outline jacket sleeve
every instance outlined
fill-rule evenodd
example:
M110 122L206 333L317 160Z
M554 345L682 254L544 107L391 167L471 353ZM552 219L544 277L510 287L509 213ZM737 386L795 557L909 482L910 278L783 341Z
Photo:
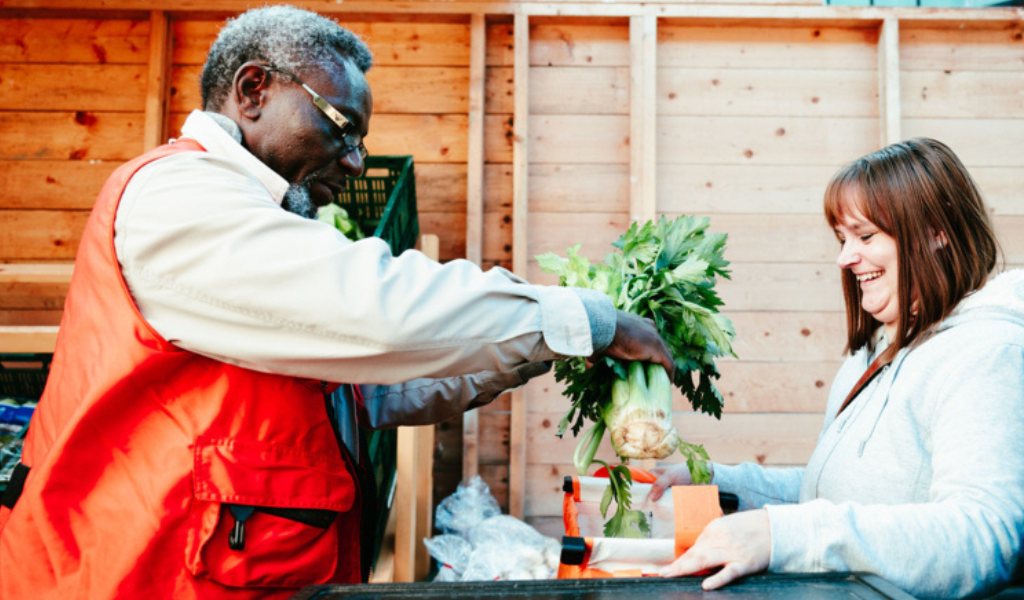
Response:
M486 371L509 372L522 365L568 356L589 356L595 349L588 310L579 293L567 288L531 285L502 268L484 272L468 261L456 260L442 265L411 249L395 257L384 242L375 238L352 242L330 226L285 212L258 183L231 163L198 151L168 158L143 168L130 182L118 211L115 245L125 279L143 317L168 341L188 351L255 370L336 382L391 384L427 377L442 378ZM595 292L594 300L615 320L611 301Z
M834 503L820 499L796 506L767 506L771 526L772 548L769 570L779 572L863 571L878 574L914 595L924 598L956 598L990 593L1013 577L1024 538L1024 453L1019 442L1024 438L1024 348L1006 344L970 358L959 356L943 381L927 389L936 390L930 430L933 475L929 503L909 505L866 505L848 502Z
M546 373L550 370L550 363L530 363L508 372L483 372L470 375L438 379L425 378L394 385L361 385L360 390L364 399L359 421L374 429L402 426L435 424L454 417L466 411L486 405L502 394L522 386L533 377Z
M742 511L762 508L767 504L793 504L798 503L803 472L803 468L766 468L754 463L744 463L737 465L722 465L715 463L713 483L723 492L736 494L739 500L738 510Z

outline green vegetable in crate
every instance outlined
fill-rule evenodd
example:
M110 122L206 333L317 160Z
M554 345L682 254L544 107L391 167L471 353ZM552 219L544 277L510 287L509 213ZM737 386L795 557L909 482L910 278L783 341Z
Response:
M332 203L318 208L318 220L333 226L343 233L347 237L352 240L364 239L365 235L357 222L349 217L348 212L343 208L336 204Z
M543 270L560 276L560 285L584 287L606 293L617 308L652 319L664 340L669 344L676 366L675 382L670 382L666 371L659 365L625 363L604 356L588 369L582 357L556 362L556 379L567 384L564 393L573 403L559 426L559 437L571 426L577 436L588 419L595 424L579 442L573 462L581 475L586 473L607 428L617 455L624 458L665 458L678 449L686 456L694 483L706 483L710 479L703 447L682 442L672 424L671 384L677 385L695 408L720 418L723 399L712 381L720 377L713 360L733 353L731 342L735 335L731 322L717 312L722 303L713 289L717 276L730 277L723 254L727 235L708 232L709 219L684 216L633 226L612 245L618 250L608 254L603 263L593 264L579 254L579 245L569 248L565 258L549 253L536 257Z

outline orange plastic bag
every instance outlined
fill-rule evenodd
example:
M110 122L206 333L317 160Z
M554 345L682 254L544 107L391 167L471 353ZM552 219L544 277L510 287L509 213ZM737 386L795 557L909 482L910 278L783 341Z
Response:
M564 487L563 514L565 533L558 579L580 579L647 576L654 575L691 547L708 523L722 515L717 485L680 486L669 488L658 502L648 503L646 499L655 477L647 471L630 467L634 481L632 488L633 508L645 513L651 528L650 538L643 539L603 538L604 517L600 513L600 502L608 483L607 474L603 477L566 477Z

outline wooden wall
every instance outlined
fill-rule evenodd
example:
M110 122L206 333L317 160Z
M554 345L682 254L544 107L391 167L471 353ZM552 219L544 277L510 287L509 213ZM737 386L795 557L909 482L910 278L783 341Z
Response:
M630 220L684 214L709 215L714 230L728 233L734 280L719 282L727 314L736 323L738 359L721 363L725 413L721 421L695 413L678 397L675 420L684 439L705 444L714 461L793 465L806 461L816 440L827 391L841 358L845 330L834 239L821 217L820 200L829 176L844 163L892 141L921 134L947 141L974 173L990 206L1010 266L1024 265L1024 39L1023 12L1012 8L965 11L620 3L481 3L376 4L375 13L331 4L332 16L367 39L377 58L369 77L376 102L367 145L374 154L414 154L422 231L440 235L442 261L466 256L486 268L500 264L542 284L554 281L536 268L535 255L581 243L588 257L599 261ZM199 106L198 77L205 54L232 3L217 4L218 12L173 13L173 5L152 0L154 12L68 13L0 9L0 264L0 313L0 324L56 324L78 237L96 192L109 171L163 136L175 136L188 112ZM575 439L558 440L553 432L567 405L551 376L466 418L438 425L434 498L444 498L464 474L481 473L503 506L553 535L560 534L561 478L570 472ZM10 274L34 264L31 279Z

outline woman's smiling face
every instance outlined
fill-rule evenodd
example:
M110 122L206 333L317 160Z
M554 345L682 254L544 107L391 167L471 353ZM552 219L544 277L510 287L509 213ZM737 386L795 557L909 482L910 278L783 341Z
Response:
M837 262L841 268L850 270L856 277L861 294L861 307L885 326L888 339L892 340L899 318L898 253L896 240L864 216L855 197L845 202L842 217L834 230L841 247Z

